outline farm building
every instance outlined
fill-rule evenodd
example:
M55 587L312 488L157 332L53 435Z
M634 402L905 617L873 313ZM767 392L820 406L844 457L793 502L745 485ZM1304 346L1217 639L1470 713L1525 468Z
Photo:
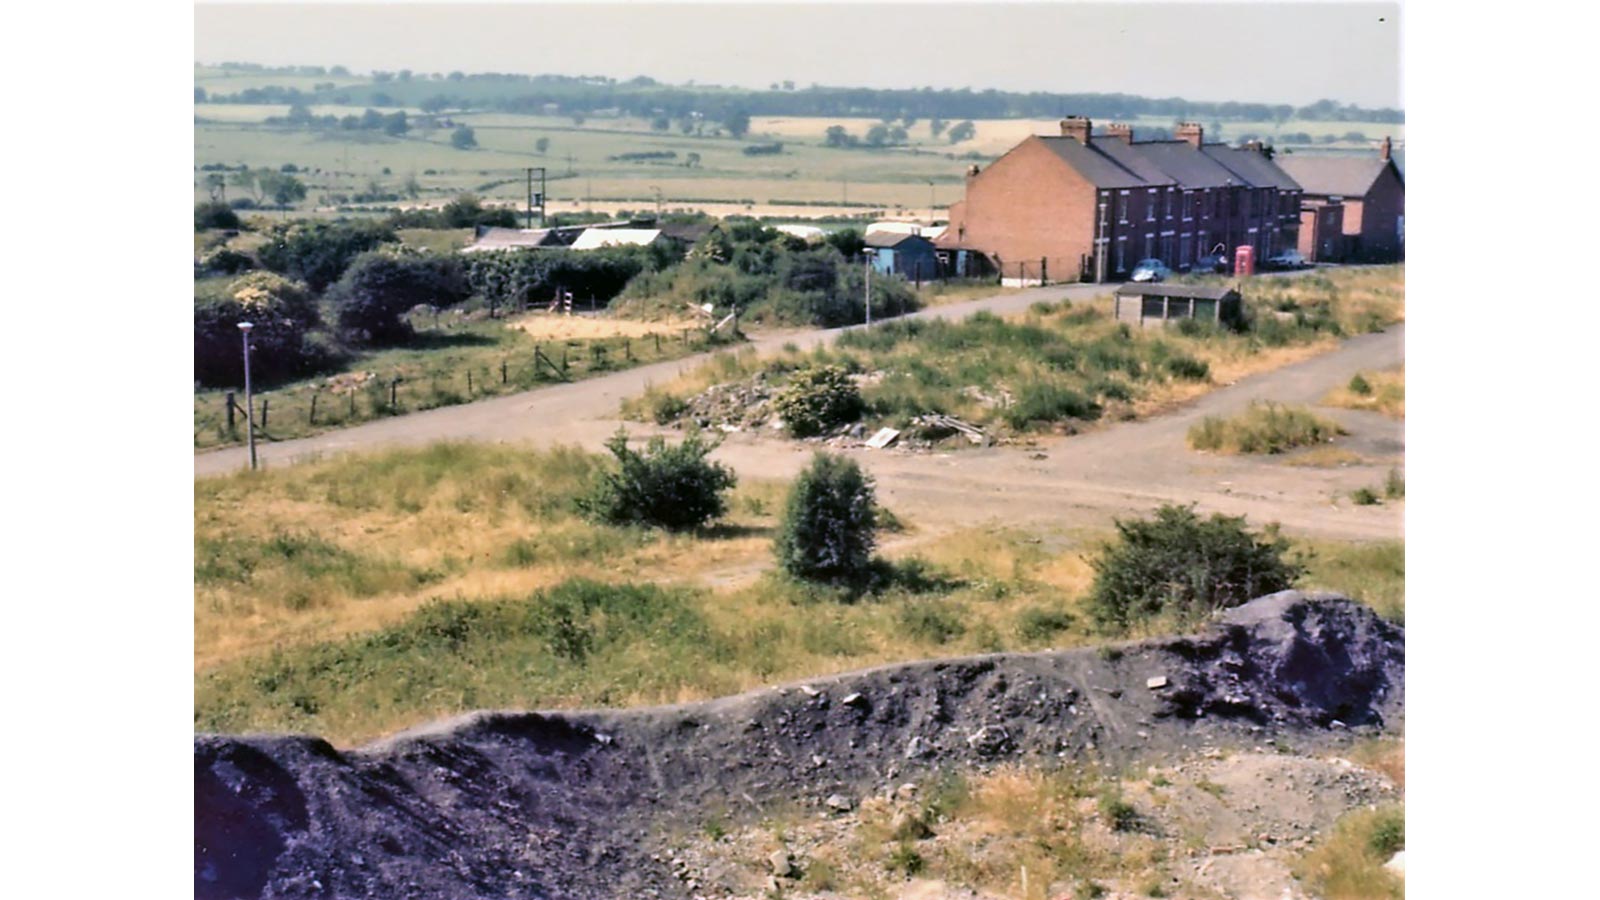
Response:
M573 236L564 236L556 229L520 229L480 226L473 244L462 249L463 254L503 250L565 247L571 240Z
M1097 282L1126 278L1139 260L1154 258L1181 272L1212 252L1231 252L1240 245L1253 245L1258 259L1298 246L1301 192L1299 185L1256 144L1236 148L1205 142L1202 125L1185 122L1171 141L1134 141L1132 127L1114 123L1095 136L1089 118L1070 117L1061 121L1061 136L1030 136L986 169L968 168L965 198L951 206L949 226L936 245L944 252L977 254L1008 283L1023 284L1077 279Z
M1125 284L1114 295L1115 317L1118 321L1141 327L1162 327L1172 320L1189 318L1226 325L1238 322L1242 315L1241 297L1236 290L1220 287L1155 283L1151 284Z
M1302 185L1306 202L1312 204L1342 203L1342 232L1345 242L1338 258L1362 262L1389 262L1404 259L1404 180L1392 156L1392 141L1385 137L1376 157L1326 156L1285 154L1278 158L1280 166ZM1315 258L1302 247L1301 252L1311 258Z
M623 228L588 228L571 245L570 249L579 251L621 246L647 246L663 241L668 240L659 229Z
M865 250L871 257L874 271L886 274L898 274L909 280L931 279L937 276L939 269L933 241L918 235L882 231L867 233L864 239Z

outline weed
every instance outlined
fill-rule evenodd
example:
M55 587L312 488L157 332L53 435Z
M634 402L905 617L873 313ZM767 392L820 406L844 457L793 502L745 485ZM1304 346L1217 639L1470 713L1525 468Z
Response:
M1277 454L1293 448L1323 443L1345 432L1337 423L1316 416L1304 408L1287 407L1274 403L1257 401L1252 403L1246 412L1231 419L1207 417L1191 428L1188 434L1188 443L1192 449L1238 454Z
M1136 830L1141 819L1136 808L1116 794L1108 793L1099 797L1098 806L1101 815L1113 830L1119 832L1128 832Z
M1032 607L1023 611L1018 617L1015 630L1018 637L1028 643L1042 643L1048 641L1058 633L1072 628L1075 623L1074 617L1064 610L1046 607Z
M1351 393L1361 396L1370 396L1372 393L1372 386L1361 373L1357 373L1349 381L1347 388Z
M901 606L898 617L900 624L908 635L919 641L941 645L963 635L967 631L957 608L941 602L919 601L908 601Z
M908 877L914 876L921 872L925 865L925 860L912 844L908 841L902 841L897 843L891 851L885 864L886 869L892 873L898 873Z
M1391 468L1386 477L1383 490L1385 498L1392 499L1405 499L1405 483L1404 478L1397 468Z
M1207 779L1203 779L1195 783L1196 788L1214 797L1220 798L1225 791L1223 786Z
M1379 497L1372 489L1365 487L1361 487L1351 492L1350 497L1351 501L1356 505L1361 506L1368 506L1377 505L1381 502Z

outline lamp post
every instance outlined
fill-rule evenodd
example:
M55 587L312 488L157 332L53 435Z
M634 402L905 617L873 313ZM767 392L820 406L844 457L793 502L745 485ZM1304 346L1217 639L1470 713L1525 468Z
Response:
M865 263L865 328L870 330L871 322L871 276L873 255L869 248L864 257Z
M242 334L243 346L244 381L245 389L247 421L247 435L250 463L251 471L257 470L257 459L253 423L253 404L250 371L250 335L254 323L246 322L239 322L238 327Z
M656 213L657 225L659 226L662 213L663 196L660 188L656 186L649 186L656 196Z
M929 220L930 228L936 221L935 188L935 182L929 179L928 183L930 190L930 213Z

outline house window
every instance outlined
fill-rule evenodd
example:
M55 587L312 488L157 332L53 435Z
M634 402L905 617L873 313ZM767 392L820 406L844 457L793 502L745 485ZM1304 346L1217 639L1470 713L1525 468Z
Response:
M1143 258L1149 259L1154 255L1155 241L1155 237L1153 233L1147 233L1144 237L1144 251Z
M1174 215L1174 207L1176 196L1176 192L1170 188L1165 195L1165 219L1171 219Z
M1120 223L1126 223L1128 220L1128 213L1129 197L1127 191L1121 191L1117 199L1117 207L1116 211L1117 219Z
M1126 236L1118 236L1116 246L1116 271L1122 271L1126 270Z
M1191 253L1191 236L1188 234L1182 234L1179 240L1179 252L1174 264L1181 265L1186 264L1192 260Z
M1146 196L1146 221L1155 221L1156 217L1156 209L1158 202L1155 189L1148 189Z

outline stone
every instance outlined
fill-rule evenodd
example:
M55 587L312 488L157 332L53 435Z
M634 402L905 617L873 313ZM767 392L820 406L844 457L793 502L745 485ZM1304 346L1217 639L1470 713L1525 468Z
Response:
M830 809L839 812L850 812L854 807L854 803L848 798L840 794L831 794L824 800L824 805Z
M1403 878L1405 874L1405 850L1400 850L1384 865L1384 868Z
M861 693L851 693L843 698L841 702L847 706L863 708L867 707L867 701Z
M772 853L769 858L773 876L780 878L793 877L794 871L791 856L787 850L780 849Z
M968 745L981 756L988 757L1002 754L1009 749L1011 741L1004 728L997 726L984 726L967 738Z
M1146 682L1146 687L1152 690L1156 690L1167 687L1169 682L1165 675L1149 677Z

